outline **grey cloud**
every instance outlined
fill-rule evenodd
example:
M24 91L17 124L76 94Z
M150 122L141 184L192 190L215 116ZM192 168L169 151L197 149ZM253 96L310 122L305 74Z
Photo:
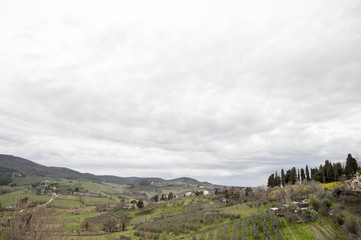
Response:
M294 166L303 167L306 163L316 166L326 158L344 161L344 154L358 152L360 129L358 123L361 117L360 100L360 55L359 16L354 12L361 4L349 3L328 2L299 4L300 10L285 2L285 9L261 10L255 14L262 18L239 15L210 17L182 23L171 17L169 23L150 18L134 17L128 20L119 16L105 16L96 22L86 18L79 12L70 13L62 10L51 19L47 16L16 28L9 39L15 40L6 56L14 56L11 61L0 60L7 67L1 73L9 79L0 84L5 89L0 106L1 151L30 158L44 163L71 167L88 172L141 175L176 177L189 174L203 180L242 185L263 183L272 170ZM60 29L53 38L50 27L52 23ZM47 43L37 52L38 41ZM307 5L311 11L302 11ZM120 165L123 169L111 170ZM256 175L257 182L251 182ZM293 8L294 14L287 12ZM341 10L334 14L335 9Z

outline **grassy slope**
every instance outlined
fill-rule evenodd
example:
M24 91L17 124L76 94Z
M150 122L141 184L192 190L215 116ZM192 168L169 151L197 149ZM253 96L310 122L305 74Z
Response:
M77 197L73 196L60 195L59 197L55 199L50 203L50 207L54 208L69 209L77 209L81 207L82 205L82 204L78 199Z
M19 185L26 185L34 183L38 183L45 180L43 179L45 178L41 177L33 176L28 176L22 177L14 176L12 179L14 184ZM50 180L51 180L50 178L46 178L44 179Z
M233 206L226 207L222 209L225 213L234 214L241 214L241 216L242 218L251 216L253 213L257 213L260 210L264 211L265 209L265 207L263 205L261 208L249 207L245 204L237 204L235 205L231 205Z
M44 203L51 199L51 196L45 195L36 195L33 190L21 189L10 193L0 195L0 202L3 208L4 207L13 206L15 207L18 200L23 198L28 197L30 201L42 203Z
M85 205L88 206L95 206L101 204L114 204L120 201L119 200L119 199L115 197L110 198L106 197L88 197L86 196L81 198L83 199Z

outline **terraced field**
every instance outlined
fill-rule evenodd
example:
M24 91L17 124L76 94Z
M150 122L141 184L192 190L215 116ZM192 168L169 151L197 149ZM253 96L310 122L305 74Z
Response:
M318 239L322 240L337 239L344 239L341 237L342 235L331 223L327 222L317 222L305 224L300 223L298 224L291 224L287 222L286 221L286 226L283 230L283 236L287 239L303 239L308 240Z

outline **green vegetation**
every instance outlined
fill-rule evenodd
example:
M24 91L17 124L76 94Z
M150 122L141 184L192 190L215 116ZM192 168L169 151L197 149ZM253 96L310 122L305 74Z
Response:
M25 176L15 172L11 173L12 182L0 188L1 216L2 229L0 239L42 239L46 236L55 239L195 239L209 240L262 239L268 240L273 239L354 239L361 234L361 193L345 187L341 179L348 179L346 168L337 175L338 165L326 161L325 166L309 171L307 164L305 169L298 170L295 168L270 175L268 189L258 188L217 187L210 184L203 184L195 180L185 178L168 181L153 181L149 179L131 183L117 183L100 180L79 180L53 179ZM353 158L349 154L347 167L354 170ZM4 169L5 181L11 171ZM322 172L323 183L315 181L321 177Z
M113 204L119 201L113 199L118 199L116 198L109 198L105 196L92 196L88 197L84 196L86 197L81 197L81 198L84 203L84 205L89 206L95 206L101 204Z
M43 204L50 200L52 196L44 195L38 195L32 190L23 189L19 190L16 190L12 192L5 194L0 195L0 201L1 205L3 208L8 207L16 207L20 199L21 200L27 198L27 201L36 203L37 204Z
M341 186L341 182L333 182L329 183L326 183L322 184L323 187L328 189L331 190L337 187L340 187Z
M53 208L70 209L78 209L83 204L77 199L73 199L73 196L59 196L59 197L54 199L49 205L49 207Z
M338 183L323 185L313 182L303 185L288 185L284 187L270 190L249 188L245 189L233 188L225 188L221 190L217 190L217 194L173 198L173 192L167 194L171 199L153 202L148 199L118 198L121 190L129 191L129 186L95 182L63 181L48 181L32 187L15 188L10 192L0 195L1 206L9 206L13 203L25 201L38 201L42 204L31 205L26 209L26 214L41 211L45 208L47 212L42 212L41 218L50 219L54 229L50 230L54 236L62 236L62 239L197 239L346 239L359 231L358 225L361 217L356 209L361 198L359 194L342 189ZM23 213L18 210L23 208L18 204L16 210L8 209L4 212L2 221L13 216L14 212L19 215L17 222L24 218ZM303 199L308 199L308 206L305 211L297 206ZM37 190L40 186L42 190L58 192L42 194ZM105 188L114 189L113 194L109 191L104 193ZM271 207L279 208L276 212L270 211ZM27 230L26 234L33 237L31 230ZM11 229L10 225L4 229ZM2 234L11 234L6 231Z
M355 158L353 158L351 154L347 155L345 167L339 162L332 164L329 160L325 160L325 164L315 168L311 168L310 172L307 164L305 170L303 168L296 170L296 166L290 169L285 174L283 168L281 171L281 175L278 175L277 171L269 176L267 186L271 188L284 186L287 184L294 184L297 182L301 182L313 180L323 183L328 183L337 182L341 180L351 179L358 170L360 169Z
M14 171L10 169L2 167L0 167L0 185L6 185L11 183L12 181L12 176Z

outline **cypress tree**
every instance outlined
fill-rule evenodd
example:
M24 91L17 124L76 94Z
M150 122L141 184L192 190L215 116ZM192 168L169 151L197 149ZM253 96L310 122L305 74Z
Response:
M269 176L267 186L268 188L272 188L275 186L274 183L275 178L274 180L274 174L273 174Z
M286 175L286 176L285 180L286 178L285 182L286 184L292 181L290 180L291 178L291 170L287 170Z
M309 170L308 165L306 165L306 177L307 181L310 181L311 180Z
M325 182L324 168L321 163L315 177L315 180L320 182L323 183Z
M297 177L298 182L300 179L300 170L298 168L297 173L298 171Z
M275 173L274 182L274 186L279 187L281 185L281 181L280 176L278 176L277 170Z
M301 180L304 181L305 179L305 172L303 168L301 168Z
M333 164L334 175L335 181L339 181L339 180L343 173L342 168L342 166L340 162L339 162L335 164Z
M318 168L317 167L315 168L311 168L311 180L316 180L317 182L317 178Z
M324 170L324 176L326 184L328 182L333 182L334 180L334 172L333 167L329 160L327 160L325 161Z
M286 184L286 176L284 172L284 169L282 169L281 172L281 181L283 188Z
M290 175L290 180L291 184L295 184L297 180L297 174L296 169L294 166L291 170Z
M345 174L347 178L347 179L351 179L355 173L358 169L358 165L356 159L351 156L353 155L349 154L348 155L346 161L345 170Z

